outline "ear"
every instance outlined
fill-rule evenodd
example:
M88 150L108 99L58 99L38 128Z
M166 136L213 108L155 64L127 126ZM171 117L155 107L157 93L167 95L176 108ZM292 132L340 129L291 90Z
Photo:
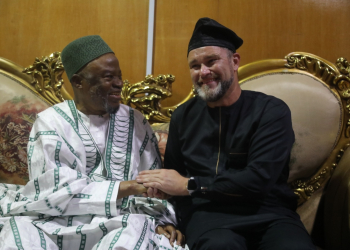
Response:
M84 80L80 75L76 74L74 74L71 79L70 81L72 85L73 88L81 89L82 87L82 81Z
M234 71L237 71L239 67L240 59L240 55L238 53L234 53L232 56L233 66Z

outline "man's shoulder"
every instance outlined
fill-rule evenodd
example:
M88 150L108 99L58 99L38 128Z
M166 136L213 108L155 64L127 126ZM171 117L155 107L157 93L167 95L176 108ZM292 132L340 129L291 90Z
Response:
M57 110L63 110L61 111L66 112L67 110L67 106L65 102L61 102L61 103L56 104L44 110L37 114L38 117L46 119L44 118L48 118L47 119L54 117L57 113Z
M121 116L128 116L132 115L136 118L139 119L143 119L144 117L142 113L136 109L133 108L124 104L120 104L119 107L118 111L117 111L116 115Z
M196 112L196 110L206 107L206 102L197 96L196 96L192 98L179 106L175 109L172 116L175 115L179 115L192 111Z
M124 104L120 104L119 108L116 114L116 117L128 117L132 119L134 124L145 124L148 122L144 115L138 110Z
M283 107L288 108L287 104L282 100L277 97L260 92L248 90L242 90L243 95L245 100L246 100L251 103L255 106L263 107L268 108L276 107L281 106L281 108Z

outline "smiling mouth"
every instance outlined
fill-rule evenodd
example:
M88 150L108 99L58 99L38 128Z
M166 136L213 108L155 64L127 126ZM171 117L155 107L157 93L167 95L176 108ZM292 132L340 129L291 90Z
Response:
M218 82L218 78L210 78L203 80L203 79L200 81L198 81L198 85L200 86L205 85L207 85L213 82Z
M119 95L120 97L121 92L112 92L107 95L112 96L118 97Z

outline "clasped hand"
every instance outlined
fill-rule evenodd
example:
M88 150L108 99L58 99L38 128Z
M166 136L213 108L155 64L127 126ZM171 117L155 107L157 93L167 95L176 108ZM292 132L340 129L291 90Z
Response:
M139 184L143 184L147 188L147 192L142 195L153 198L167 199L174 195L188 195L188 192L186 188L188 179L180 175L177 171L173 170L161 169L156 170L148 170L140 172L136 179ZM178 245L184 246L185 242L185 236L171 224L167 224L156 227L156 233L161 234L168 238L172 247L176 238L177 244Z
M180 175L177 171L168 169L159 169L155 170L148 170L140 172L136 179L137 182L144 185L148 189L146 194L145 192L144 195L152 198L154 197L162 199L167 199L173 196L180 196L189 195L186 187L187 185L188 179Z

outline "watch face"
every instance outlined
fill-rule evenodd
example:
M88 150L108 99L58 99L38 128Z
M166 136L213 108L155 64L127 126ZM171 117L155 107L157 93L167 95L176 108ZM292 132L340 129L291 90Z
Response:
M188 190L196 190L197 187L196 183L194 179L189 179L188 182Z

